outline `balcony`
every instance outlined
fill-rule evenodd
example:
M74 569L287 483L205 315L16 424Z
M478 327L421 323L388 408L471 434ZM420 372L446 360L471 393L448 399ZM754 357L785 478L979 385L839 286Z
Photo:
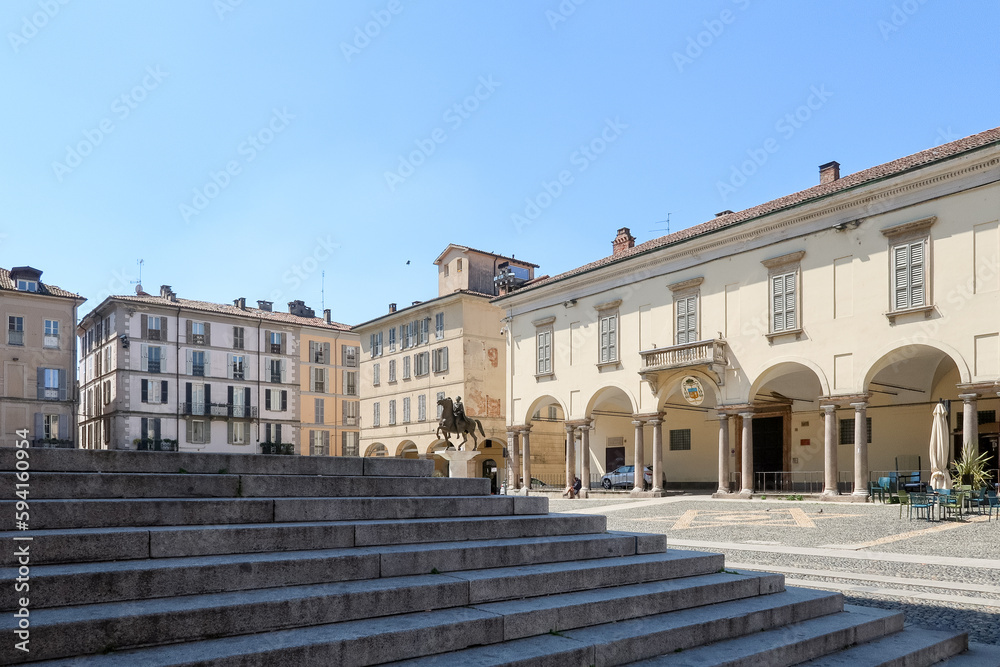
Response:
M191 334L191 344L204 345L206 341L204 334Z
M161 451L174 452L178 451L178 440L166 439L137 438L133 441L138 451Z
M222 417L241 419L257 419L257 408L253 406L249 406L234 404L230 404L195 402L183 402L180 407L182 415L189 416L197 416Z
M46 448L66 448L70 449L74 448L74 444L72 440L68 439L50 438L37 438L31 440L30 443L31 447Z
M24 346L24 331L18 331L8 330L8 344L11 345Z
M260 444L262 454L283 455L295 455L295 448L293 443L277 443L265 442Z
M161 333L160 329L147 329L147 340L153 340L157 341L161 340Z
M699 367L714 373L720 384L724 382L724 369L727 365L726 342L720 339L710 339L639 352L642 356L642 368L640 372L644 379L648 379L654 374L660 371Z
M43 338L43 347L53 349L59 349L59 335L45 334Z

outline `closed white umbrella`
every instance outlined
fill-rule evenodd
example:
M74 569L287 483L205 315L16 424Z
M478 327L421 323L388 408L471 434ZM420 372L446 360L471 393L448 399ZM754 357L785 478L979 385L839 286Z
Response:
M948 427L945 407L939 403L935 408L933 412L930 442L930 457L931 471L930 486L934 488L949 489L953 486L948 469L949 456L948 451Z

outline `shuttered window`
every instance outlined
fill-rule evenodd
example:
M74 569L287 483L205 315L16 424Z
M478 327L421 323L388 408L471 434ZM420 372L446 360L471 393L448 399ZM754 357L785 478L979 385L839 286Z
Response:
M542 375L552 373L552 329L537 331L537 345L538 353L537 374Z
M426 420L426 395L418 395L418 415L417 420L422 422Z
M616 312L615 314L602 316L600 319L600 363L607 363L618 361L617 346L617 322L618 316Z
M777 332L793 330L797 328L796 288L797 272L791 272L772 276L771 281L771 312L772 332Z
M926 305L925 290L925 278L924 239L916 242L906 243L894 246L892 250L893 264L893 278L894 310L901 310Z
M675 304L676 312L676 344L680 345L697 341L697 296L689 296L677 299Z

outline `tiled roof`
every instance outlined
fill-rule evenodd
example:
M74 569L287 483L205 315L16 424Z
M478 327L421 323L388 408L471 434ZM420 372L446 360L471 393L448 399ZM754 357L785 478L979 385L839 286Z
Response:
M297 316L286 312L268 311L249 307L242 309L234 305L220 304L209 302L177 298L176 301L163 297L150 295L117 295L109 298L122 301L173 308L181 307L187 309L240 317L260 318L264 320L294 325L302 325L333 329L340 331L350 331L351 327L342 323L334 322L327 324L323 318L310 318Z
M54 285L43 283L39 281L38 288L36 293L45 295L68 298L83 299L79 295L68 291ZM8 269L0 268L0 290L6 290L17 291L16 286L12 280Z
M534 288L561 280L660 248L677 244L773 213L828 196L849 189L902 173L1000 142L1000 127L929 149L849 175L828 183L819 185L737 212L718 216L706 222L638 245L617 256L612 255L554 276L535 280L521 289ZM496 298L501 301L507 295Z
M460 289L448 294L442 295L426 301L422 301L415 304L398 309L394 312L388 312L364 322L354 325L350 329L355 330L386 318L397 316L409 310L421 308L451 297L457 294L461 294L488 299L493 299L496 295L483 293L471 290L464 290Z
M454 247L481 254L501 259L512 261L522 265L535 268L539 268L538 265L525 261L491 252L479 250L471 247L458 244L450 244L436 259L434 263L437 264L446 253L450 249Z

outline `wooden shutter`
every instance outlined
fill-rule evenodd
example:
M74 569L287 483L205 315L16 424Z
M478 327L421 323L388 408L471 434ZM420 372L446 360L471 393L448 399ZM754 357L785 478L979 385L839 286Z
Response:
M160 334L161 336L160 340L166 341L168 334L168 322L166 317L161 317L161 323Z
M909 254L910 264L909 278L910 290L910 307L915 307L925 305L924 272L924 246L923 241L910 244L910 250Z
M796 328L796 273L789 273L784 276L784 291L785 305L784 309L785 319L785 330L791 330Z
M287 394L288 394L287 390L281 390L280 395L280 411L287 411Z
M72 440L72 437L69 432L69 414L59 414L59 439L68 439Z
M280 379L281 383L286 383L287 373L287 369L288 365L287 360L282 359L278 360L280 371Z
M265 400L265 406L264 406L266 410L271 410L271 395L272 389L266 389L264 394Z
M331 364L332 360L331 355L331 344L328 342L322 344L323 346L323 364Z
M148 350L149 346L143 343L140 347L140 370L144 371L148 371Z
M287 343L287 333L280 333L280 340L281 354L288 354Z
M185 340L188 344L192 344L192 324L193 324L191 319L185 319L186 332L186 336Z
M232 415L232 407L234 403L234 388L231 384L227 388L227 409L229 414Z
M44 388L45 388L44 381L45 371L46 369L42 367L38 367L36 371L36 381L37 399L44 399L45 395Z
M148 316L145 314L141 314L140 323L141 321L141 338L146 339L148 335Z
M142 378L141 383L141 402L146 403L148 402L148 380Z
M772 331L776 332L784 330L785 314L784 315L785 302L784 289L785 285L784 276L775 276L771 278L772 300Z
M205 345L211 345L211 324L208 322L204 322L204 335Z
M207 377L211 375L210 352L206 350L203 354L204 375Z
M34 439L40 439L44 438L44 432L43 413L34 413Z
M59 399L61 401L67 400L68 391L67 388L67 382L68 374L65 369L57 369L56 372L58 381Z
M676 344L680 345L697 341L696 325L697 319L697 297L691 296L678 299L676 303Z
M250 408L251 402L251 391L249 387L245 387L244 390L244 417L249 417L251 414Z
M193 420L186 420L186 441L191 444L193 437Z
M192 383L187 381L185 389L185 402L188 407L188 411L193 410L192 401Z
M309 352L308 361L311 363L316 363L316 351L317 343L314 341L309 341Z
M193 351L189 349L185 350L186 360L186 375L192 375L193 369Z
M227 371L226 375L228 379L233 379L234 375L233 360L233 355L227 353L226 362Z
M233 428L234 422L230 421L227 424L227 444L233 444Z
M161 383L161 388L160 403L168 403L168 381L164 380Z
M145 439L147 438L148 430L148 418L140 418L140 438Z
M154 439L159 440L161 439L161 432L160 428L161 424L160 418L155 418L152 420L153 424L153 431Z

